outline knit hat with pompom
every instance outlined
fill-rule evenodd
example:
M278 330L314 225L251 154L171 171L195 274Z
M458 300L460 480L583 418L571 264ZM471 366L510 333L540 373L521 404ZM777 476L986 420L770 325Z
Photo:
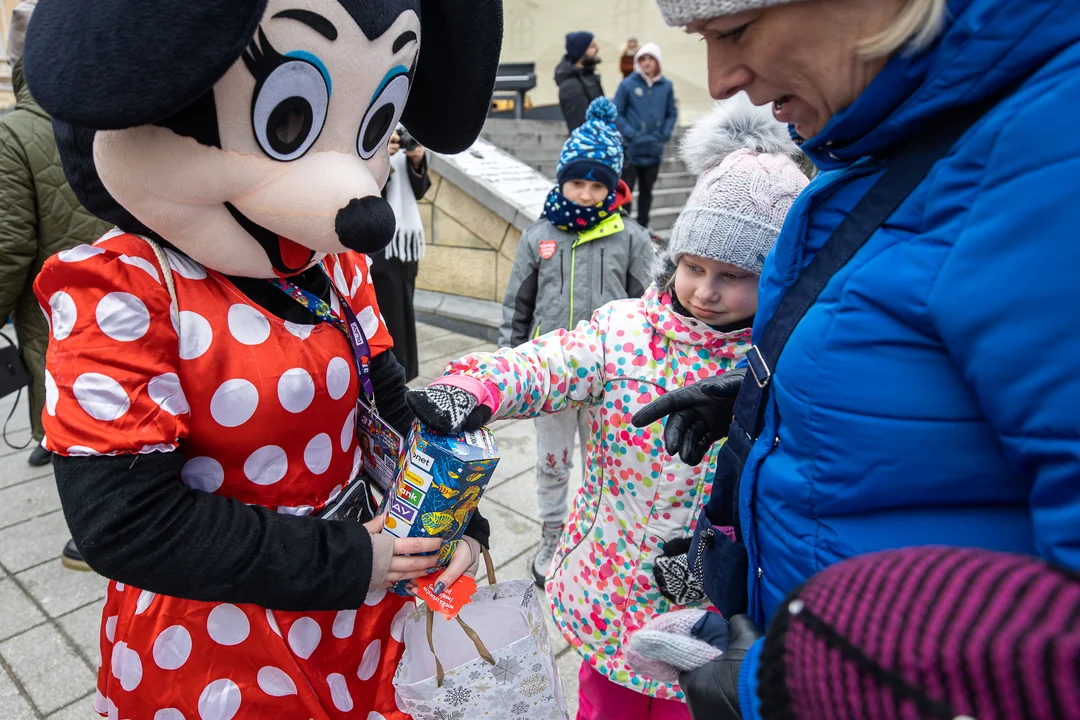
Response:
M712 112L700 120L684 135L679 153L690 171L699 177L685 208L674 225L668 248L669 259L676 265L682 255L688 254L730 264L752 273L760 274L767 254L771 251L789 209L809 181L793 159L800 152L790 137L786 125L776 121L768 109L753 106L745 95L741 94L717 105Z
M557 168L557 180L560 186L569 180L581 179L602 182L611 193L616 189L623 167L623 153L621 137L615 125L617 110L611 99L600 97L593 101L587 109L586 122L574 131L564 145Z
M668 26L682 26L693 22L731 15L775 5L787 3L794 0L657 0L663 18Z

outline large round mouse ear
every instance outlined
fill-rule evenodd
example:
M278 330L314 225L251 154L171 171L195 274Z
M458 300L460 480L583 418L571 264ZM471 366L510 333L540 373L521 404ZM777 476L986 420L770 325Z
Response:
M26 80L37 101L50 115L77 126L96 129L120 129L155 122L181 109L210 89L239 57L249 43L264 12L267 0L184 0L180 2L157 2L149 0L39 0L29 24L23 61Z
M502 44L503 28L502 0L421 0L421 49L413 84L401 121L409 131L422 144L437 152L454 153L467 149L479 135L490 107Z

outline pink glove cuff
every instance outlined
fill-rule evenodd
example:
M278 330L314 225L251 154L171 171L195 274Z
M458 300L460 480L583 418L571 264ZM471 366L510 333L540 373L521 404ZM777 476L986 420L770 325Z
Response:
M479 404L487 407L492 411L492 415L496 414L499 408L500 402L497 386L489 381L479 379L471 376L459 374L450 374L434 380L430 385L449 385L468 392L476 398Z

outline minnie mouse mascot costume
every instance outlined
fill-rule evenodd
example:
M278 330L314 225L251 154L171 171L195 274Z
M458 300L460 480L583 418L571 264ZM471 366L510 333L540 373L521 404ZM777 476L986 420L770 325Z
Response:
M29 27L24 62L28 85L51 116L69 182L86 208L117 226L91 246L80 246L48 260L34 287L50 323L45 426L65 516L84 558L110 581L101 626L102 659L95 710L111 718L213 720L268 718L403 718L390 683L399 658L406 599L384 591L389 582L423 574L435 560L412 555L438 547L438 540L398 540L380 533L380 521L327 520L326 509L345 497L371 498L358 469L364 464L356 430L359 397L374 402L386 422L404 432L413 419L404 401L404 375L391 352L363 254L381 250L394 235L394 213L379 194L388 174L387 141L400 119L425 146L444 153L467 149L482 128L492 91L502 36L501 0L40 0ZM449 582L475 561L476 541L459 544L444 578ZM486 542L486 524L477 516L466 533Z

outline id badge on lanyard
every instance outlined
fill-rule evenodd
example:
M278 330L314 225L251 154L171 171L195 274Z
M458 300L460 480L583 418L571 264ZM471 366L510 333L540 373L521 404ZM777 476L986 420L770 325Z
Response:
M363 460L356 477L351 478L339 496L330 502L317 516L323 519L338 520L350 519L359 520L373 516L366 484L358 476L367 473L385 491L390 487L404 450L404 438L378 414L370 368L371 353L369 342L355 313L330 280L330 289L337 296L343 317L338 317L322 299L286 279L276 279L270 281L321 320L334 326L346 336L352 351L360 386L356 409L356 432Z

